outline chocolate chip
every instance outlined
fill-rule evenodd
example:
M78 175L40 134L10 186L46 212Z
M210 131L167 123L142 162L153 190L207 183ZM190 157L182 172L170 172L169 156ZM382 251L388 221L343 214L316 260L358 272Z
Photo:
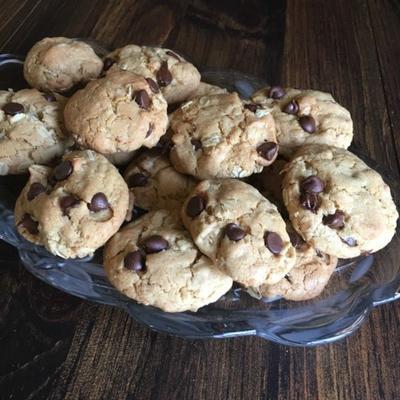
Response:
M293 100L291 101L285 105L282 109L283 112L289 114L297 114L297 113L299 110L299 106L296 100Z
M141 108L147 110L150 108L151 100L146 91L144 90L140 90L135 94L135 98L134 98L136 102L139 106Z
M301 183L301 188L302 192L309 193L314 193L312 194L320 193L324 191L324 183L321 179L314 175L311 175L303 180Z
M156 75L156 77L158 85L163 87L167 86L171 83L172 79L172 76L168 68L168 64L165 60L161 65L161 66Z
M348 245L349 247L353 247L357 246L357 241L355 239L351 237L346 237L348 238L341 238L341 241Z
M64 215L67 215L69 210L70 209L76 207L80 202L80 200L74 196L72 195L69 195L62 197L59 201L60 208L62 209Z
M249 110L254 113L256 112L258 108L259 108L261 107L257 104L253 103L248 103L250 104L246 104L245 103L244 108Z
M138 173L131 175L128 179L128 184L130 188L135 187L143 187L147 185L148 181L148 177L142 173Z
M63 161L59 164L59 165L54 168L53 172L53 176L56 181L61 181L65 179L70 176L73 171L73 166L71 162L67 160Z
M169 50L165 52L167 53L166 54L178 60L179 61L181 61L180 57L176 54L173 52Z
M264 235L264 243L267 248L274 254L276 255L280 253L282 251L283 247L283 242L281 238L277 233L271 232L266 232Z
M285 95L285 91L282 87L278 86L274 86L270 88L268 96L271 98L275 99L279 99L283 97Z
M306 242L301 237L298 233L294 232L289 232L289 236L291 243L292 244L294 248L298 249L302 248L305 244Z
M323 258L324 255L323 254L319 249L315 249L316 254L319 258Z
M19 223L18 225L26 229L30 234L34 235L39 233L38 226L38 222L34 221L30 215L25 213L22 219Z
M317 194L307 193L302 193L300 196L300 203L302 207L315 213L317 212L321 204L321 200Z
M140 271L144 271L145 267L145 258L141 251L140 250L136 250L127 254L124 259L124 266L126 269L138 272Z
M22 104L14 102L9 102L4 105L2 109L7 115L13 116L17 114L25 112L24 111L24 107Z
M160 252L164 250L168 249L169 245L168 241L163 238L162 236L158 235L152 235L143 241L143 244L144 250L147 254L151 254Z
M144 79L146 80L150 88L153 93L159 93L159 87L156 82L153 79L149 78Z
M29 190L27 194L27 198L30 202L31 201L35 198L41 193L46 191L46 188L40 183L36 182L31 185Z
M150 122L148 130L145 137L147 138L148 137L151 135L154 129L154 125L155 124L151 123Z
M194 147L195 151L197 151L197 150L202 148L202 142L198 139L191 139L191 143Z
M98 212L109 208L109 205L108 200L105 194L101 192L97 192L92 198L91 201L88 205L89 210L94 212Z
M55 102L56 100L56 98L54 94L52 93L46 93L42 95L47 101L51 102Z
M306 115L308 116L301 116L299 119L299 123L303 130L309 133L314 133L316 129L316 125L315 121L313 117Z
M245 237L246 234L245 231L240 228L237 224L233 223L230 223L226 225L225 229L225 233L229 239L236 242L240 240Z
M103 71L106 71L110 69L113 64L115 64L116 61L112 59L107 57L107 58L104 59L103 64Z
M278 151L278 147L276 143L272 142L266 142L257 147L257 151L260 156L269 161L273 160Z
M199 215L205 208L205 202L203 198L199 195L192 197L188 202L186 208L186 213L189 217L193 218Z
M293 284L293 282L289 274L288 274L284 276L284 280L285 279L291 284Z
M344 227L344 220L345 216L344 212L340 210L336 210L334 214L327 215L323 217L322 221L325 226L326 224L329 228L336 229L340 229Z

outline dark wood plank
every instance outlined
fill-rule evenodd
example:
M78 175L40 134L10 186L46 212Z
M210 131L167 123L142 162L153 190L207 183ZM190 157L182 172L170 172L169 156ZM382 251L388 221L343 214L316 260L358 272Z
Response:
M400 161L400 139L398 134L400 127L400 77L398 73L397 65L400 58L400 32L399 28L400 18L400 2L393 0L376 1L370 0L368 4L371 20L371 25L374 36L374 43L377 53L382 80L385 99L388 111L386 122L391 128L396 150L397 160Z
M25 22L31 18L35 11L40 5L42 1L38 1L33 3L28 0L24 0L20 1L10 2L5 1L0 3L0 13L1 17L2 25L0 32L0 46L3 50L8 42L13 42L14 37L16 32L25 24Z
M398 166L393 139L389 125L384 93L381 83L381 77L367 3L360 1L348 1L326 2L322 8L320 1L291 1L290 11L287 15L285 46L283 80L290 85L304 87L314 87L332 93L337 100L351 111L354 123L355 134L354 139L374 159L387 166L398 176Z
M388 115L384 89L381 83L382 75L374 38L369 9L366 2L356 1L323 2L304 0L289 1L287 8L285 46L283 61L282 80L288 86L313 87L333 93L334 97L351 111L353 117L355 132L355 140L376 160L390 169L398 177L398 162L395 149L393 132L388 122ZM372 315L357 334L340 343L315 350L316 362L306 365L316 367L317 383L304 378L301 388L311 396L317 386L319 398L359 399L396 398L394 391L399 375L399 369L393 366L390 353L398 350L398 344L391 338L399 336L395 316L400 309L399 304L392 304L374 311ZM283 386L280 398L291 398L294 392ZM298 364L305 358L294 350L292 362ZM400 249L395 249L396 259L392 262L398 262ZM397 15L397 33L400 20Z
M357 333L339 343L315 349L289 348L275 345L258 338L240 338L227 340L191 341L158 334L138 324L120 310L81 301L41 283L15 263L16 252L2 243L0 247L0 382L1 398L26 399L230 399L396 399L399 375L396 356L400 350L398 327L400 304L390 304L376 309ZM42 36L60 35L96 38L111 48L133 42L141 44L161 44L175 48L201 65L230 68L257 75L269 81L330 91L353 113L357 139L375 158L398 174L398 164L393 144L399 145L394 133L397 126L398 88L398 78L389 53L391 37L399 35L399 14L394 3L351 1L324 2L307 0L272 1L238 0L215 2L210 0L178 1L115 0L94 2L89 0L37 0L0 2L0 47L1 51L24 52ZM392 29L386 31L386 21Z

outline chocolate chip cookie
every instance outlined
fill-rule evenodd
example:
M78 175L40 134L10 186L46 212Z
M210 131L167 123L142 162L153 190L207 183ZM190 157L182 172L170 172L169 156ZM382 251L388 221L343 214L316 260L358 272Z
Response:
M15 208L15 221L19 233L31 242L44 245L52 254L65 258L83 257L93 254L95 250L101 246L117 231L127 215L129 194L127 186L119 172L105 157L90 150L67 153L63 158L62 162L53 169L46 167L35 165L30 168L30 179L18 198Z
M192 175L200 179L221 178L242 178L261 171L263 167L273 163L278 153L278 147L276 143L275 124L269 110L241 100L236 92L223 94L200 97L183 104L178 110L173 113L171 119L172 141L173 145L170 155L171 162L178 171L184 173Z
M73 140L64 133L63 110L66 100L63 96L56 94L44 94L35 89L25 89L17 92L9 91L0 91L0 175L26 173L29 166L36 163L47 164L55 158L63 154L66 148L73 144Z
M129 152L137 149L142 146L150 148L156 145L160 138L165 132L168 124L167 109L167 103L160 92L154 93L151 85L145 78L127 71L119 71L109 74L105 77L91 82L83 89L75 93L67 103L64 113L66 127L81 146L87 147L104 154L109 154L119 152Z
M337 103L330 94L314 90L304 90L275 87L268 87L256 92L251 99L257 104L272 108L272 112L276 125L276 133L281 155L290 156L301 146L307 144L325 144L347 149L353 139L353 123L349 111Z
M290 242L284 221L278 212L276 207L265 198L253 187L241 181L232 179L225 180L208 180L201 182L189 196L183 206L181 213L182 221L191 234L194 241L200 250L212 259L221 270L227 273L236 281L246 286L256 287L265 283L272 284L276 283L288 273L295 263L295 251Z
M130 189L134 194L135 201L135 205L145 210L167 209L172 210L180 209L185 199L193 189L195 185L194 179L178 172L172 167L167 155L163 154L159 149L153 149L144 152L132 161L125 172L124 177Z
M161 91L168 103L176 103L184 100L199 86L200 80L200 74L194 65L185 60L183 57L168 49L153 47L128 45L110 53L104 61L105 69L109 71L122 70L130 71L143 76L149 81L154 92Z
M310 145L301 149L287 166L283 184L283 198L288 211L291 222L298 233L314 247L325 253L341 258L351 258L367 252L373 253L387 245L395 233L398 214L390 192L389 188L378 173L370 168L361 160L349 151L325 145Z
M337 258L316 251L313 247L308 244L296 233L293 230L288 232L292 243L296 250L296 261L294 266L280 281L273 285L263 285L255 291L264 297L282 297L288 300L297 301L302 301L311 299L320 295L323 290L326 286L337 264Z
M165 210L151 211L139 219L125 226L107 243L104 253L104 267L110 282L121 292L140 303L157 307L168 312L197 311L200 307L216 301L232 287L232 279L217 269L210 260L199 252L193 243L188 233L181 224L178 213Z
M52 91L61 92L67 91L77 84L83 84L92 79L96 79L102 71L103 66L103 62L95 53L91 46L84 42L79 40L62 37L54 37L52 38L45 38L35 44L28 53L24 65L24 76L26 80L31 86L40 90L52 92Z

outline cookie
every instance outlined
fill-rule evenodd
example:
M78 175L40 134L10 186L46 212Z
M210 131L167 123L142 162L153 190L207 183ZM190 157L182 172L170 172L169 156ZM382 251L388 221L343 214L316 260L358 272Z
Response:
M126 184L116 168L103 156L92 151L87 150L67 153L60 164L53 169L46 167L35 165L30 168L30 179L18 198L15 208L15 220L19 233L31 242L44 245L52 254L65 258L85 257L93 254L95 250L101 246L117 231L124 220L128 209L129 192Z
M184 58L170 50L162 48L131 45L127 45L110 53L104 61L105 67L108 71L122 70L126 70L143 76L151 81L152 88L156 93L160 90L169 104L183 101L199 86L200 80L200 74L194 65L185 60Z
M165 210L157 210L149 213L122 228L107 244L104 253L104 267L109 280L116 288L127 296L142 304L154 306L168 312L196 311L201 307L216 301L232 287L232 279L218 270L207 257L203 256L195 247L189 235L180 222L178 213Z
M325 144L347 149L351 143L353 136L353 123L349 111L337 103L330 94L318 91L275 87L268 87L256 92L251 99L257 104L272 108L272 112L276 125L276 135L280 150L280 154L290 157L300 146L308 144Z
M295 260L295 251L290 242L284 221L278 212L276 207L265 198L253 187L241 181L232 179L224 180L206 180L197 185L195 189L186 200L181 211L182 220L200 251L211 258L219 268L230 276L236 281L246 286L256 287L264 283L273 284L278 282L293 267Z
M364 253L373 253L387 245L395 233L398 214L390 192L390 188L386 185L379 174L370 168L361 160L349 151L325 145L310 145L301 149L287 166L283 184L283 198L289 214L290 219L294 227L304 240L322 252L341 258L350 258L358 256Z
M294 232L289 232L292 243L296 250L296 261L294 267L277 283L273 285L263 285L256 291L263 297L282 297L288 300L299 301L305 301L319 296L327 284L334 271L337 264L337 258L318 252L311 246L302 240L301 237Z
M52 92L52 91L61 92L67 91L77 84L83 84L92 79L96 79L101 73L103 66L103 62L95 53L91 46L79 40L60 37L54 37L52 38L45 38L35 44L28 53L24 65L24 76L29 85L40 90Z
M26 173L29 166L36 163L47 164L57 157L63 154L66 148L73 144L73 140L64 134L63 111L66 98L57 94L44 94L35 89L24 89L17 92L9 91L0 91L0 175Z
M124 178L127 183L130 190L134 193L135 205L145 210L167 209L172 210L179 210L189 193L194 189L195 183L194 179L178 172L173 168L167 156L159 150L154 149L146 151L133 160L124 173Z
M187 100L192 100L199 97L211 95L227 93L227 90L224 88L201 81L199 85L186 99Z
M75 93L70 99L65 107L64 114L66 127L80 145L95 150L100 153L105 154L120 152L129 152L137 149L142 146L149 147L155 146L166 130L168 122L167 111L167 104L161 93L154 93L149 83L141 76L125 71L109 73L106 77L91 82L83 89Z
M173 146L170 155L171 162L178 171L184 173L192 175L200 179L223 178L242 178L261 171L263 167L273 163L278 153L278 147L276 143L274 120L268 110L242 101L236 92L223 94L200 97L183 104L178 110L173 113L170 122Z

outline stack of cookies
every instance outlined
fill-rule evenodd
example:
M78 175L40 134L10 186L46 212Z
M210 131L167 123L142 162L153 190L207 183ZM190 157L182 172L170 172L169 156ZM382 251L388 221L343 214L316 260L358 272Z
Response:
M253 94L251 100L242 100L237 93L203 82L195 66L169 49L131 45L117 49L101 60L86 42L59 37L42 39L28 53L24 67L24 76L33 89L0 91L0 174L30 173L30 177L15 206L15 219L18 232L28 240L63 258L88 257L104 245L104 268L111 283L121 292L142 304L154 306L169 312L194 311L224 295L235 282L263 297L283 297L290 300L307 300L319 295L334 271L338 258L351 258L378 251L389 243L395 233L398 214L389 189L379 174L347 150L353 138L353 125L350 113L329 94L317 91L267 87Z

